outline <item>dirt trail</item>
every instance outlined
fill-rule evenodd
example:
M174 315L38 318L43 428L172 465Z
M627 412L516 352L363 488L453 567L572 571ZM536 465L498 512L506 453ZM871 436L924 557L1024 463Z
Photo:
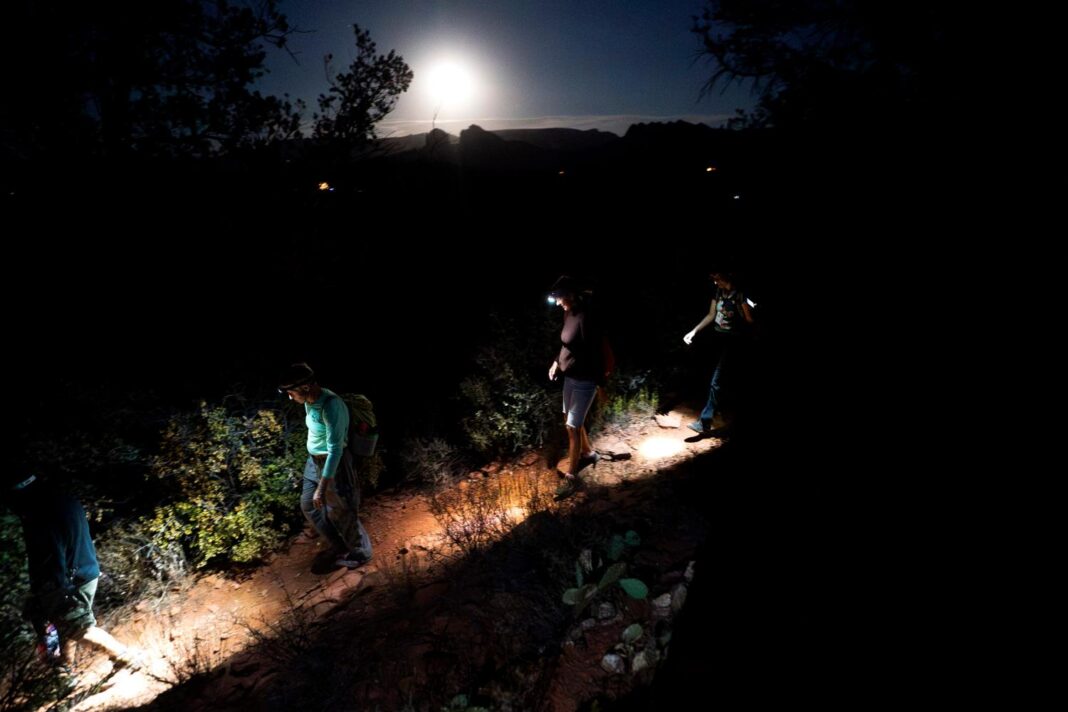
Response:
M179 682L208 671L241 694L249 692L271 675L258 663L241 654L261 636L271 636L273 626L297 608L320 620L344 611L355 599L374 590L380 596L405 578L396 571L402 556L416 555L432 570L434 554L448 548L442 527L431 513L427 494L409 492L385 493L366 500L362 516L375 548L375 559L358 570L336 569L314 574L313 565L326 546L321 539L308 537L308 529L258 568L233 581L217 574L200 577L186 590L172 596L162 608L142 602L131 616L112 627L117 638L140 648L151 662L147 671L112 673L109 662L99 659L87 666L86 679L107 678L103 689L80 700L72 709L83 711L134 707L148 704ZM593 441L599 451L613 454L581 473L588 482L607 489L628 481L639 481L720 446L723 441L713 437L697 438L685 426L694 413L672 412L660 423L651 420L624 430L609 430ZM506 487L508 482L535 482L551 491L559 484L555 471L532 454L510 465L491 465L478 476L496 478ZM581 489L574 497L580 499L586 496Z

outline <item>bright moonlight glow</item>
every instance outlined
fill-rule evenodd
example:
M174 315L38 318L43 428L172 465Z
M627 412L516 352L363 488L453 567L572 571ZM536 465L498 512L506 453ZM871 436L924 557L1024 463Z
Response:
M430 69L427 74L427 84L428 90L436 104L446 104L454 108L471 97L474 91L474 78L467 68L457 63L446 62L437 64Z

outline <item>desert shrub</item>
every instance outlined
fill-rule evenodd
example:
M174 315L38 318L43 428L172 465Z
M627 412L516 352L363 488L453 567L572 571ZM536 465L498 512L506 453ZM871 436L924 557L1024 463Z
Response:
M263 408L235 412L229 408L204 404L197 411L173 417L163 432L160 452L150 467L149 477L161 481L169 498L146 521L155 551L166 552L171 544L179 542L195 568L212 563L243 563L256 561L278 546L294 529L299 520L299 479L306 456L304 425L288 427L279 411ZM155 562L153 566L166 566L166 562Z

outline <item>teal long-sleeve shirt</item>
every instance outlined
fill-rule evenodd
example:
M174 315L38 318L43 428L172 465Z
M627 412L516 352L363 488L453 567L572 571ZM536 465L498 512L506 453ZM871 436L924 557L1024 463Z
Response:
M322 479L333 478L340 463L343 451L346 445L349 421L348 409L343 399L332 391L323 388L320 396L315 403L305 403L306 415L306 423L308 430L307 450L311 455L326 455L327 459L322 469Z

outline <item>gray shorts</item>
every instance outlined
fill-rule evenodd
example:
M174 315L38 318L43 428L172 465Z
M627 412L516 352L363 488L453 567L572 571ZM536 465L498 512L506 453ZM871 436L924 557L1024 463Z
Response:
M62 639L79 639L88 628L97 624L92 609L99 578L94 578L70 592L54 590L42 596L41 609L47 619L55 625Z
M595 397L598 385L593 381L575 379L565 376L563 391L563 412L567 415L566 425L577 429L583 425Z

